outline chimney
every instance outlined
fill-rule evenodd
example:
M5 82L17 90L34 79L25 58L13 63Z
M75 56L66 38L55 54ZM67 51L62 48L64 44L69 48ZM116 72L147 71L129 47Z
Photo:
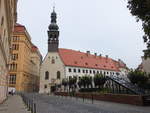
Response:
M108 55L106 55L106 58L108 58Z
M86 52L87 56L90 55L90 51L88 51Z
M99 54L100 59L102 56L102 54Z
M87 51L87 54L90 54L90 51Z
M94 53L95 57L97 56L97 53Z

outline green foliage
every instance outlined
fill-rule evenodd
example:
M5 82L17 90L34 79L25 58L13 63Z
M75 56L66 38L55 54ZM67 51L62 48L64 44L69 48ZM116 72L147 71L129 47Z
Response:
M77 77L76 76L72 77L70 75L69 80L69 86L71 86L75 85L77 81Z
M70 75L68 84L69 86L69 92L71 88L73 93L74 92L76 87L77 79L77 77L75 76L71 77Z
M94 83L97 88L98 85L100 89L101 85L103 88L103 84L104 85L106 81L106 77L104 75L100 74L96 74L95 76L94 74Z
M65 77L62 81L62 85L66 87L68 84L68 79L66 78Z
M91 85L92 88L92 77L87 75L84 76L80 77L78 83L79 87L83 86L85 87L83 88L88 87Z
M146 76L146 73L136 70L135 71L131 71L128 75L129 80L134 84L135 84L142 88L147 89L148 87L147 86L149 82L149 78L147 74Z
M150 0L128 0L128 4L127 8L128 7L130 11L133 16L136 16L137 22L140 20L142 21L142 24L144 32L145 33L143 37L144 41L147 45L147 48L149 49L145 50L144 49L145 57L145 58L150 57Z

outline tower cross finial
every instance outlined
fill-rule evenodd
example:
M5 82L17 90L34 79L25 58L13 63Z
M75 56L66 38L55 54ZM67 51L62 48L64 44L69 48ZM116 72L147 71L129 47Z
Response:
M55 12L55 0L53 3L53 12Z
M53 12L55 12L55 6L53 6Z

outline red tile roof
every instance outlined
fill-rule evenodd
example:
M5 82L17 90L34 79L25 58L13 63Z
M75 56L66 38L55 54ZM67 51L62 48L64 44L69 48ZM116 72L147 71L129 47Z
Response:
M17 32L21 33L19 32L25 32L26 29L25 26L24 26L20 24L16 23L14 29L15 34L16 32L19 33Z
M113 59L100 56L97 56L85 53L78 51L67 49L61 49L63 48L59 49L59 54L63 62L66 66L72 66L77 67L90 68L97 69L106 70L115 71L119 71L119 68L116 66L114 61L113 60Z
M38 48L34 45L32 47L32 52L37 52Z

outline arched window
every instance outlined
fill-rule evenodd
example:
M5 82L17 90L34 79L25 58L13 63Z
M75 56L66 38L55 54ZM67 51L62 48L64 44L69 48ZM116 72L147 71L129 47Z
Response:
M61 75L60 71L57 71L57 79L61 79Z
M49 72L47 70L45 73L45 80L48 80L49 78Z
M55 64L55 60L53 58L51 61L52 64Z

